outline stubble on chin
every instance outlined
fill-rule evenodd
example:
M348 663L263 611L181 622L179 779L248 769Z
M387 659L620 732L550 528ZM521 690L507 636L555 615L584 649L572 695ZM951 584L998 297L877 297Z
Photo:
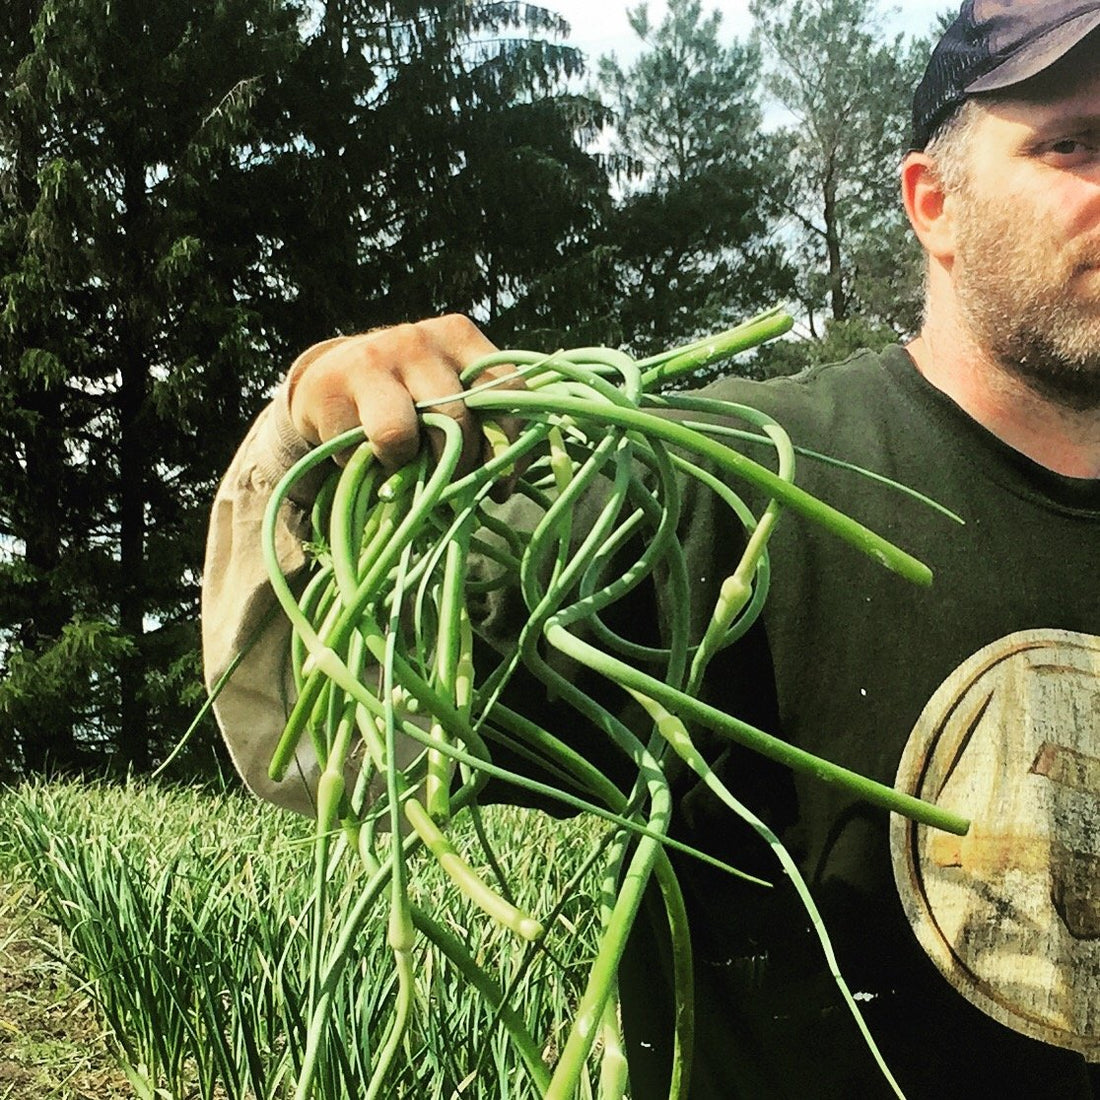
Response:
M1041 225L1029 224L1027 216L968 195L962 199L954 271L956 295L963 316L978 346L1005 372L1045 400L1074 411L1100 410L1100 246L1078 247L1069 252L1057 250L1043 234Z

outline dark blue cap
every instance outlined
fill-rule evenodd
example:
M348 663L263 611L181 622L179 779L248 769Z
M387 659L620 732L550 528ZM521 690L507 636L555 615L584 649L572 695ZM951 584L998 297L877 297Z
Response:
M1100 2L1053 2L1049 0L966 0L959 14L937 45L913 100L912 148L923 149L937 130L970 95L1006 89L1034 77L1058 61L1100 25Z

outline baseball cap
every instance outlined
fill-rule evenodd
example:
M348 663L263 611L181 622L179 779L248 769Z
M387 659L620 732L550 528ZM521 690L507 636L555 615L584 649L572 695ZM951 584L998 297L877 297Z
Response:
M1037 0L965 0L959 14L938 43L913 98L912 148L923 149L937 130L970 95L1007 88L1031 78L1054 64L1100 25L1100 2Z

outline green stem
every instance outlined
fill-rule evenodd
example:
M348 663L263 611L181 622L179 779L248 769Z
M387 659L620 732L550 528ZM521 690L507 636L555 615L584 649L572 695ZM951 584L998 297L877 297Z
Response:
M593 408L593 404L575 397L546 393L502 392L492 391L470 400L473 407L507 410L519 413L534 408L581 417L592 416L609 424L634 430L700 455L728 473L748 481L793 510L820 524L879 563L915 583L925 585L931 584L932 574L927 566L855 520L796 486L789 484L768 469L723 445L679 424L640 410L608 404Z
M572 635L558 622L549 622L545 630L546 640L564 653L600 671L609 678L656 700L672 712L700 724L797 771L809 773L826 782L839 785L863 800L922 824L963 836L970 826L967 819L874 781L798 748L751 725L687 695L607 655Z

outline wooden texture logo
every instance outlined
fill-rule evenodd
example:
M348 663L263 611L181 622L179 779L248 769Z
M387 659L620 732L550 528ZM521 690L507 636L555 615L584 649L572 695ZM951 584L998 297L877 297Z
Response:
M1061 631L1034 630L1013 634L983 649L956 670L929 701L908 742L897 776L897 787L971 818L969 835L957 838L894 816L890 829L896 886L919 941L948 980L974 1004L1004 1024L1027 1035L1100 1060L1100 638Z

